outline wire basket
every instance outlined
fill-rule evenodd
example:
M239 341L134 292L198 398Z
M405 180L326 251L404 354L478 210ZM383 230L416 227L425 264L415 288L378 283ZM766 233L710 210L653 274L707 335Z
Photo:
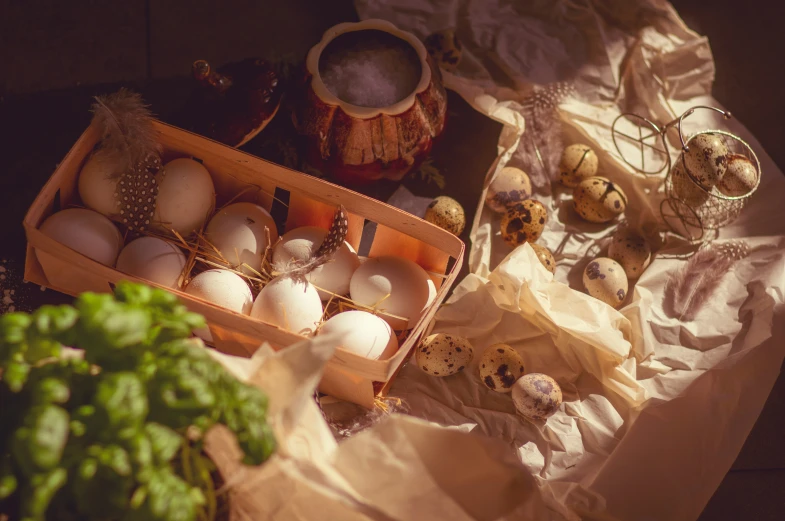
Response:
M679 117L661 126L639 115L628 113L621 114L613 121L612 132L614 144L623 161L637 172L649 176L658 176L665 173L664 183L665 197L660 205L660 213L664 224L673 232L692 241L704 240L705 231L716 231L734 221L757 189L760 182L761 170L759 160L750 146L738 136L722 130L703 130L695 133L685 140L681 122L700 108L720 112L726 120L731 118L731 113L713 107L697 106L686 111ZM740 195L727 195L714 186L701 184L698 173L687 168L686 156L694 139L702 134L719 136L727 151L723 159L736 155L742 156L751 162L755 169L755 178L751 189ZM671 160L666 134L668 129L677 128L682 148L676 161Z

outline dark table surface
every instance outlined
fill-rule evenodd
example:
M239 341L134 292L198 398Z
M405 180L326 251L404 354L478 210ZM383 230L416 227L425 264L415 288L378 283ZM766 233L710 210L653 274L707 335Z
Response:
M236 33L248 34L251 21L239 22L199 1L186 20L174 6L183 2L143 3L140 12L131 1L121 24L138 24L143 34L126 30L129 61L144 79L137 81L99 84L0 96L0 232L0 313L10 307L28 311L42 304L68 302L71 298L22 281L25 243L21 222L28 207L58 163L90 121L89 106L93 95L112 92L122 84L140 91L162 120L177 123L185 94L192 87L189 79L171 72L194 58L194 53L214 59L240 58L255 41L239 38ZM687 23L710 39L718 71L714 95L749 127L781 168L785 166L785 124L785 107L780 94L785 74L780 57L785 49L780 34L785 7L764 7L764 1L740 3L722 0L710 5L696 0L673 1ZM780 377L739 457L703 513L701 521L746 519L779 520L785 518L785 391L785 378ZM434 163L446 179L445 189L417 176L407 178L403 184L417 195L429 197L445 193L459 199L469 216L474 215L485 170L495 155L499 126L476 112L451 92L449 122L446 133L433 151ZM240 1L228 2L259 14L255 20L262 25L256 42L261 41L281 57L302 55L324 29L341 21L357 19L349 1L326 8L298 0L288 7L265 6L266 23L258 4ZM20 20L0 20L0 41L5 47L17 35L23 57L27 44L30 58L27 68L51 66L62 75L75 69L57 68L57 57L80 52L78 47L69 49L69 40L50 39L48 44L31 40L29 24L55 23L45 17L42 23L29 13L13 11ZM281 152L271 144L277 134L289 135L288 121L280 114L269 128L242 149L274 161L282 161ZM300 36L296 47L280 51L280 42L288 39L279 22L305 5L313 10L301 14L303 25L290 29ZM365 190L367 194L385 200L398 185L383 182ZM194 35L172 34L166 23L193 24ZM71 9L89 12L95 2L76 3ZM92 69L82 64L75 70L89 81ZM210 33L212 47L202 47L199 33ZM30 90L45 80L39 74L28 83ZM145 49L141 58L133 54L139 45ZM7 3L0 0L0 13L5 12ZM123 57L123 47L112 51ZM5 59L8 48L3 48L0 54Z

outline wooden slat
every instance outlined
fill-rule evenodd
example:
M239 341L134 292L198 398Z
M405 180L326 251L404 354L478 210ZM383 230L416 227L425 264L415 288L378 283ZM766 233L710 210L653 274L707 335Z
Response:
M328 230L332 223L336 209L336 207L316 200L300 191L292 191L289 197L289 212L286 227L286 232L302 226L317 226ZM362 231L365 219L361 216L349 212L349 229L346 241L357 250L362 236Z

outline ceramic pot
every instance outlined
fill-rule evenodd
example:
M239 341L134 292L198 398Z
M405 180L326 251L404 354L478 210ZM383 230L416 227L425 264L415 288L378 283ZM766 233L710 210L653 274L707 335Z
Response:
M305 138L307 150L306 160L314 167L343 183L360 184L382 179L400 180L406 173L417 167L430 151L435 138L443 131L446 112L446 95L439 68L434 62L419 39L384 20L367 20L357 23L343 23L335 26L325 32L321 41L309 51L305 65L304 76L298 85L293 113L293 122L299 134ZM403 41L403 47L414 51L412 63L419 62L419 80L409 94L390 105L377 107L352 104L337 96L325 85L320 68L323 52L334 42L333 49L337 45L353 45L349 42L379 36L380 32Z

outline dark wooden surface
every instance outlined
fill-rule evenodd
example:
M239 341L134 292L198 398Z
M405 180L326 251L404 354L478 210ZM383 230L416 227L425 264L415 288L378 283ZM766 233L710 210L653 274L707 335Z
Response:
M316 2L305 0L278 2L235 0L220 3L177 0L162 2L138 0L119 4L85 0L73 2L0 0L0 167L0 259L6 271L0 289L14 289L14 306L27 310L44 303L67 302L69 298L21 281L25 240L20 223L29 204L57 164L88 123L91 96L115 90L121 83L139 89L163 120L173 120L191 82L186 78L192 60L200 58L221 62L256 55L271 58L295 59L302 56L328 26L357 18L350 1ZM688 24L710 39L716 64L715 94L756 136L781 168L785 167L785 107L781 93L785 75L781 57L785 48L782 36L783 5L756 0L746 2L675 0L674 5ZM701 521L783 520L785 511L785 378L780 377L736 462L701 516ZM451 96L451 117L446 136L434 151L435 161L446 177L448 194L458 198L470 216L475 210L482 173L494 153L499 126L478 115L455 96ZM441 192L434 184L411 178L405 184L418 195L433 196ZM276 159L257 139L246 146L247 151ZM384 199L395 187L388 184L370 189L370 194Z

